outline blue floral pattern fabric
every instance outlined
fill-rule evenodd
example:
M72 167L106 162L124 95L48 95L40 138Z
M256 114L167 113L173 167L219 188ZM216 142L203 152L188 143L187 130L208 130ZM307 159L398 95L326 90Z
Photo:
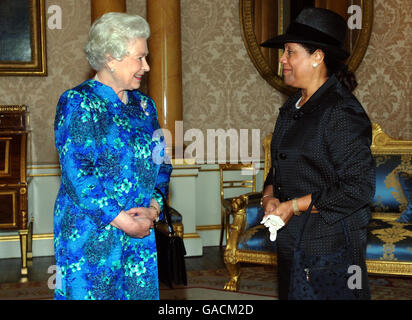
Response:
M172 169L166 158L164 138L159 127L156 108L152 99L137 90L128 92L128 104L123 104L111 88L95 80L87 80L78 86L65 92L58 102L54 126L56 147L59 155L61 170L61 184L55 204L54 215L54 241L56 264L59 271L55 291L55 299L134 299L159 300L157 257L154 230L148 236L141 239L131 237L109 224L122 210L127 210L133 207L148 207L152 198L156 199L162 207L162 197L153 189L158 188L167 196L170 176Z

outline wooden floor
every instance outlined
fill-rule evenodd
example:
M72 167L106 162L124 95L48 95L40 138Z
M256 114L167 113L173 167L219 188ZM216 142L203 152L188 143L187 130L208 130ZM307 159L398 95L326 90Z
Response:
M189 257L185 259L187 271L216 269L225 268L223 260L224 247L222 250L218 246L214 247L203 247L203 256L197 257ZM54 272L53 268L48 272L49 268L55 264L54 256L48 256L44 257L34 257L29 269L28 281L46 281ZM20 273L21 262L20 258L14 258L12 259L0 259L0 283L5 283L20 282L21 278Z

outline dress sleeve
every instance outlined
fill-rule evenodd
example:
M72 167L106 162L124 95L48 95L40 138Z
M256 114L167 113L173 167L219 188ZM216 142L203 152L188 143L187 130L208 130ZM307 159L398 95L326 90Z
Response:
M82 94L71 90L64 93L59 99L54 126L56 147L59 155L61 170L61 182L68 195L75 205L81 208L81 212L88 216L98 227L102 228L108 225L123 209L116 199L113 177L113 172L108 172L108 168L111 166L110 159L115 160L106 150L97 147L97 140L104 141L104 133L96 131L94 112L104 112L104 106L100 106Z
M164 205L163 196L163 194L167 202L167 200L169 189L169 185L170 175L172 170L172 166L169 164L161 164L160 167L159 173L156 181L155 188L153 195L153 197L159 204L162 212Z
M161 163L155 184L155 188L153 194L153 198L159 203L161 212L163 211L164 203L168 199L169 187L170 177L172 170L172 166L169 159L165 153L164 159ZM159 217L162 218L162 216Z
M169 192L169 188L170 176L172 171L172 167L171 162L169 157L166 153L166 142L162 131L159 124L158 120L156 107L154 102L150 97L150 101L155 111L155 118L153 121L153 127L156 134L154 134L160 141L160 145L156 149L157 156L155 156L156 160L155 161L160 165L158 175L156 180L153 194L153 198L159 203L161 211L162 213L164 204L164 198L167 202ZM162 218L162 216L159 217Z
M372 130L370 121L363 109L360 105L350 105L346 104L346 106L338 106L333 109L324 137L328 154L334 167L335 177L333 185L313 194L314 204L319 211L322 218L329 224L333 224L348 215L368 205L373 198L375 191L375 167L370 148Z
M273 167L274 166L270 167L269 171L265 179L264 183L263 190L269 185L273 185Z

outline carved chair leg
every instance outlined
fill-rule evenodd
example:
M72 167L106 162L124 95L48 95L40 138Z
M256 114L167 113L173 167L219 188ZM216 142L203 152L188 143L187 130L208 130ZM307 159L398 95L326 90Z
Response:
M239 281L240 272L240 268L239 263L225 263L226 267L229 272L230 280L225 284L224 289L224 290L231 291L238 291Z
M224 255L224 261L230 277L229 281L225 284L224 289L230 291L237 291L239 286L240 267L239 262L236 255L238 245L239 235L242 229L244 231L246 216L246 208L248 201L247 196L243 195L232 199L231 208L228 213L228 217L232 213L234 214L233 223L230 227L231 228L230 235L228 239L226 249Z

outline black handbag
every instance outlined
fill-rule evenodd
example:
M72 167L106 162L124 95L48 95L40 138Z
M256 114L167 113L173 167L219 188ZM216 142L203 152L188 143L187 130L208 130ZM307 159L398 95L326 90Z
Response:
M155 223L155 234L157 250L159 280L171 288L175 285L187 285L187 277L185 261L184 257L186 252L183 239L176 234L173 228L171 217L171 211L176 211L176 210L168 206L166 199L163 194L158 188L157 190L162 194L163 200L163 218Z
M352 300L357 298L355 291L348 286L348 279L350 275L348 271L349 266L353 264L352 248L347 227L343 219L341 220L345 238L345 244L335 252L329 254L317 255L307 255L301 247L302 238L305 227L309 219L313 205L313 200L305 214L304 221L301 231L296 240L290 278L290 282L288 299L293 300Z

